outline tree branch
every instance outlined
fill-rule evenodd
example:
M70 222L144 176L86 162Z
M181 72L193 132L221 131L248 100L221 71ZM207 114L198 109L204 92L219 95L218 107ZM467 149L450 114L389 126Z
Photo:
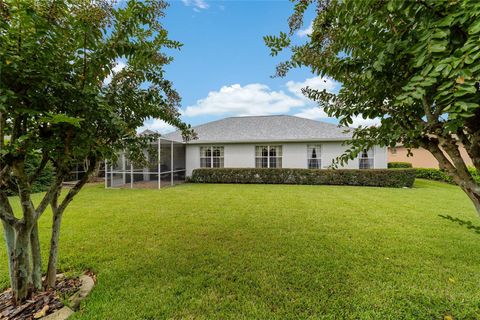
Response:
M13 171L17 181L20 201L23 213L23 219L28 227L33 227L34 220L35 216L35 209L33 203L31 199L31 189L27 177L25 173L24 163L21 159L20 161L17 160L13 166Z
M98 162L95 158L90 161L90 163L89 167L86 172L86 173L69 191L67 195L63 200L59 206L57 208L59 212L63 212L68 205L78 193L81 189L88 181L93 172L95 172L99 165L99 160Z
M2 169L1 171L0 169L0 186L4 183L5 175L10 172L10 167L7 165L5 165ZM6 186L6 183L5 184Z
M17 224L20 220L15 217L14 213L7 196L3 191L0 191L0 219L8 224L13 227Z
M435 117L431 111L430 106L430 104L427 99L426 96L423 96L422 99L422 103L423 107L428 123L432 126L436 125L438 122L438 118L435 118Z
M39 220L38 219L43 213L53 198L59 191L63 182L63 175L60 174L62 173L57 173L57 176L54 183L49 189L38 206L35 211L35 220Z
M447 153L454 165L456 170L457 175L462 179L462 183L469 182L474 182L462 157L460 153L459 148L455 140L442 137L440 140L442 148Z
M439 146L439 139L426 137L421 140L420 145L431 152L434 157L436 158L439 163L440 169L447 171L449 173L456 183L460 182L459 178L455 174L456 171L454 166Z
M465 133L464 129L460 128L457 132L457 135L465 148L466 151L472 161L475 168L480 172L480 137L476 137L475 134L471 134Z
M41 173L47 164L49 160L49 157L47 152L45 152L42 154L42 158L40 163L36 170L29 178L29 183L32 184L37 178Z

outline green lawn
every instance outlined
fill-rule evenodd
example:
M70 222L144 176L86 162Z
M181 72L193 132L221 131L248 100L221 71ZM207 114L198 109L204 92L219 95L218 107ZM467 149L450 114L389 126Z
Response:
M186 185L160 190L104 190L102 186L87 187L76 199L66 213L61 236L60 269L78 272L91 267L98 275L98 283L74 319L266 319L298 319L302 318L343 319L442 319L446 314L458 319L480 319L480 233L438 215L448 215L480 225L480 221L467 197L455 186L419 180L413 189L325 186L246 185ZM0 253L0 286L7 286L6 256L3 249ZM40 230L45 241L51 220L48 215L42 218Z

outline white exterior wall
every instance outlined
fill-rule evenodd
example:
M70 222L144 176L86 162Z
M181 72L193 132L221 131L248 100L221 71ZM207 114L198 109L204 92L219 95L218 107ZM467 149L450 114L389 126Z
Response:
M374 167L377 168L387 168L388 160L388 151L386 147L383 147L375 146L374 151Z
M191 176L192 174L193 169L200 168L200 146L198 145L186 145L186 176Z
M343 146L341 142L280 143L277 142L270 145L282 145L282 168L307 168L307 144L321 144L321 160L322 168L326 169L332 164L332 160L339 156L346 150L347 146ZM268 145L268 143L257 143L255 144L213 144L217 146L224 146L224 167L229 168L255 168L255 146L260 145ZM200 168L200 145L186 145L186 175L191 176L193 169ZM387 168L387 152L386 148L375 147L374 152L374 169ZM348 162L343 168L354 169L359 169L359 159L355 159Z

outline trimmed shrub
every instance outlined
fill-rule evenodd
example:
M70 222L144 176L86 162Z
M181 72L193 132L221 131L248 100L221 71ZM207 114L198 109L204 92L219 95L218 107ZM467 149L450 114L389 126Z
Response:
M453 180L448 174L443 171L439 169L431 168L418 168L414 169L416 173L416 178L418 178L432 180L444 182L452 184L454 184Z
M253 184L291 184L314 185L341 185L364 186L389 187L412 187L415 179L415 171L410 169L400 169L396 170L380 169L361 170L357 169L322 170L304 169L289 169L285 168L281 169L253 168L203 168L194 170L189 180L190 182L199 183L230 183Z
M412 164L408 162L389 162L387 165L387 166L389 169L404 168L412 168Z
M444 171L440 169L430 168L415 168L416 176L416 178L418 178L439 181L444 182L452 184L456 184L455 183L451 177ZM480 175L474 167L469 167L469 171L475 181L479 184L480 184Z

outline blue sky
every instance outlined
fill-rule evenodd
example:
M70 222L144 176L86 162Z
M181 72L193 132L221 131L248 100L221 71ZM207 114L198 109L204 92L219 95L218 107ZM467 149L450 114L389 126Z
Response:
M337 91L340 85L329 79L320 79L305 69L291 71L286 78L271 78L275 71L275 65L288 56L271 57L262 37L266 35L275 35L282 31L288 31L287 19L293 11L293 4L289 1L220 1L198 0L177 0L172 2L166 13L163 23L171 39L178 40L184 44L181 50L167 52L176 59L166 68L166 78L172 81L182 97L182 119L188 123L195 125L230 116L282 114L291 114L335 123L335 119L327 119L323 111L301 95L301 88L307 86ZM313 17L312 11L306 16L304 29L294 36L294 41L308 41L308 28ZM159 120L152 120L145 123L145 127L164 133L173 129Z

